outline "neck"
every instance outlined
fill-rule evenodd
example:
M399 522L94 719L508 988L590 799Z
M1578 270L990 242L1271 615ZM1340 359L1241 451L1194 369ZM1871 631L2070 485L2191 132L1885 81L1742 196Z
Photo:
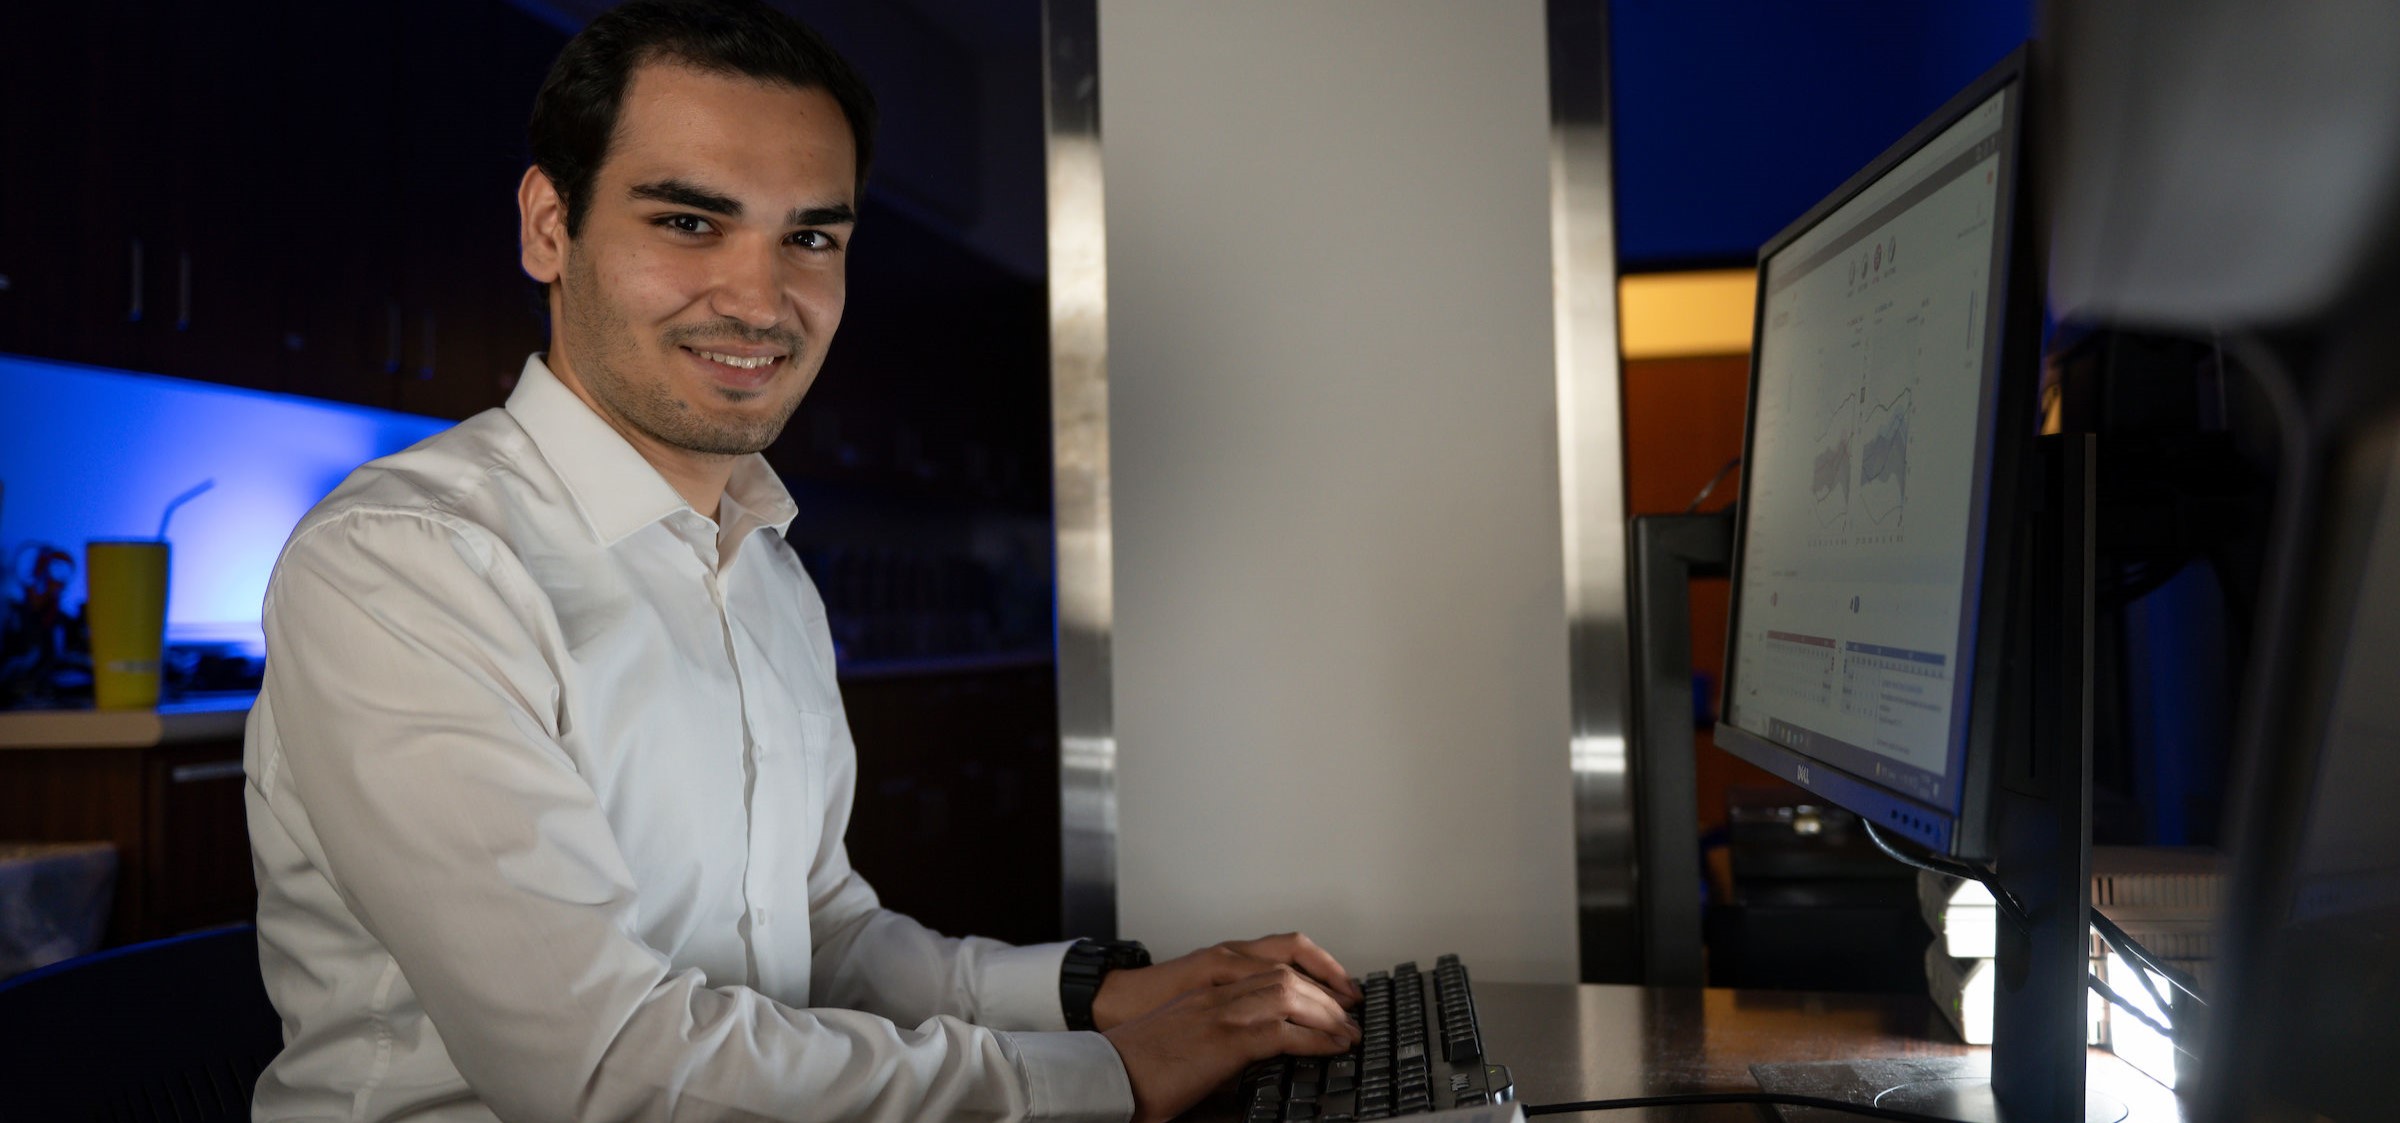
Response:
M717 519L737 456L697 452L666 443L646 431L636 427L592 394L573 370L572 359L554 342L544 361L563 384L626 440L698 513L712 520Z

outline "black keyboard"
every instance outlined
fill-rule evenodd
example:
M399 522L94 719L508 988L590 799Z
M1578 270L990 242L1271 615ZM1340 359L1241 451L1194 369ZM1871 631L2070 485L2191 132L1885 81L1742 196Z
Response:
M1253 1065L1244 1073L1238 1088L1246 1123L1350 1123L1504 1102L1513 1097L1513 1084L1507 1067L1486 1062L1467 970L1455 955L1443 955L1430 975L1422 974L1414 961L1368 975L1362 984L1365 996L1356 1013L1365 1039L1348 1054L1323 1057L1281 1056Z

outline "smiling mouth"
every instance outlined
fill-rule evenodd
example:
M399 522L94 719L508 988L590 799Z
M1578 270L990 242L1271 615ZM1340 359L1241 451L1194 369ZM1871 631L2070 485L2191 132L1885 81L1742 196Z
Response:
M740 370L760 370L781 362L786 356L779 354L752 356L740 356L712 350L696 348L685 349L704 359Z

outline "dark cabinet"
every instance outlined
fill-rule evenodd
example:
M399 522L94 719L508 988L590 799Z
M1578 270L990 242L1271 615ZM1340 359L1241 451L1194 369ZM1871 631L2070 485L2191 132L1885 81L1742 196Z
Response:
M395 231L411 249L399 257L395 288L385 309L400 309L396 406L414 412L457 417L499 402L528 354L547 338L540 291L520 270L516 190L529 161L525 130L536 92L564 38L512 5L484 0L421 0L402 5L395 30L399 86L409 92L408 112L398 115L392 146Z
M104 361L122 355L131 317L142 311L132 256L142 252L129 215L138 179L133 169L112 167L100 147L85 138L126 128L127 87L101 79L117 72L104 41L102 3L83 8L31 4L9 15L9 34L0 35L0 278L0 349Z
M74 5L26 5L0 37L0 350L458 418L499 402L525 353L540 347L543 331L535 289L516 266L514 188L525 165L523 130L533 93L565 35L503 0L145 0L98 0Z
M198 928L251 919L257 909L244 806L240 740L236 738L144 747L0 748L0 830L11 839L47 841L108 841L118 849L117 878L104 942L112 945L156 938Z

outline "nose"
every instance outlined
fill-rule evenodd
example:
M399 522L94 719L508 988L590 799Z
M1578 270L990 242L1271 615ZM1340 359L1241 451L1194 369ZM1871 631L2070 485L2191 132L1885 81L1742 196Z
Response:
M721 267L711 294L711 309L716 313L761 331L776 327L784 317L784 302L781 281L782 264L776 247L771 244L764 247L739 247L721 255Z

